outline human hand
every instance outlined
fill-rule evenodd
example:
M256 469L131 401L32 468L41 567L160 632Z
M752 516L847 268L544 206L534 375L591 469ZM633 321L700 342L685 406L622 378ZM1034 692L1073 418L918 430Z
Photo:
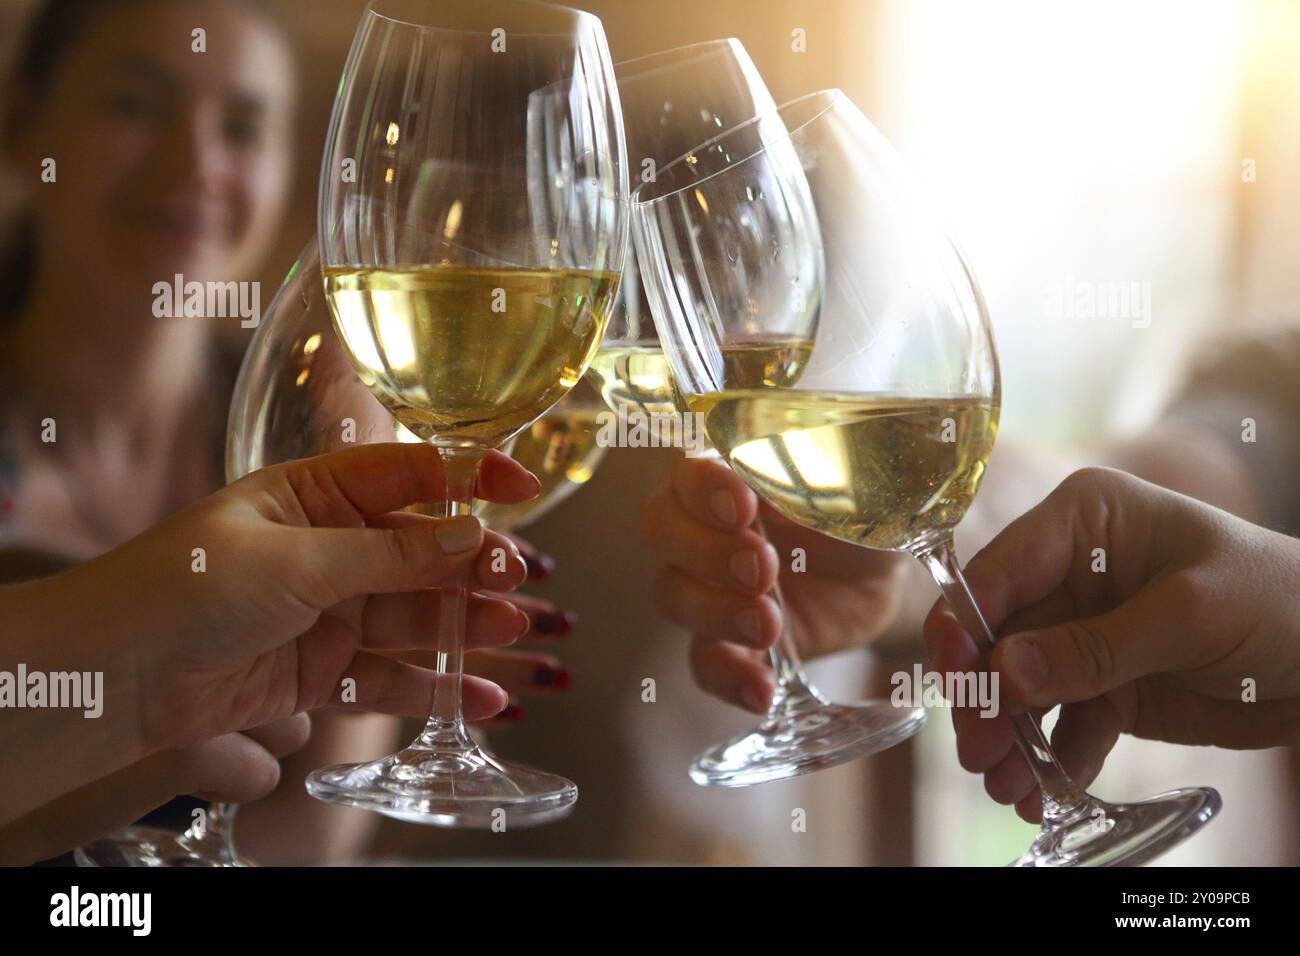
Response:
M209 801L252 802L274 791L280 778L280 760L305 745L312 727L307 714L296 714L244 733L231 733L181 749L161 751L46 804L0 830L0 866L21 866L57 856L108 833L116 832L178 796L192 793Z
M513 543L469 518L446 520L398 512L406 504L439 499L445 491L442 465L437 451L424 445L371 445L261 470L213 495L112 553L36 586L45 587L56 632L85 629L88 610L103 625L98 654L117 681L119 707L128 702L145 752L174 749L327 705L413 716L428 716L435 674L394 659L403 650L435 648L441 585L468 573L471 588L507 592L522 582L526 570ZM524 632L527 616L503 600L474 594L468 604L467 647L506 645ZM516 502L537 493L537 480L505 456L491 452L483 462L476 494L493 501ZM464 678L464 707L467 720L487 718L506 705L505 691L481 678ZM340 683L345 676L356 679L356 702L340 702ZM195 548L203 548L206 571L193 571ZM134 699L123 702L125 684Z
M779 607L769 592L793 549L802 548L806 556L806 571L781 575L780 581L796 644L802 656L814 658L869 644L891 625L900 609L906 556L857 547L796 525L760 501L743 480L718 460L682 457L669 468L660 487L648 498L642 513L642 533L664 566L657 577L658 603L665 616L691 632L690 659L696 682L708 693L757 713L766 713L775 685L766 650L780 638L781 626ZM770 539L766 540L752 525L760 512Z
M961 627L941 600L927 619L923 633L935 668L945 674L992 668L999 673L1004 702L998 717L982 718L973 708L953 708L959 758L965 769L984 775L988 794L1034 823L1041 817L1040 797L1026 762L1014 745L1010 717L1027 709L1041 712L1064 703L1051 741L1066 770L1083 787L1095 778L1120 733L1169 742L1243 749L1300 744L1300 610L1294 598L1300 583L1300 543L1120 472L1090 468L1070 476L1047 499L1011 524L969 563L964 575L993 632L1003 635L990 654ZM1258 700L1244 702L1250 686Z

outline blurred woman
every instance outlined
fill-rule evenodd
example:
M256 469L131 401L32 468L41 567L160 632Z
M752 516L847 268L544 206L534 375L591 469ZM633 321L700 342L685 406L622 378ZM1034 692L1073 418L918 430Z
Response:
M0 266L0 582L42 577L104 553L223 484L222 465L226 411L240 356L222 352L218 332L239 318L156 317L156 283L245 281L258 275L279 227L288 186L296 99L294 58L286 38L265 5L255 0L46 0L35 11L7 84L3 116L3 157L23 196ZM277 801L292 801L306 831L276 838L277 826L255 807L242 817L241 841L253 859L352 853L368 833L360 814L350 815L353 829L335 827L288 773ZM308 767L334 756L339 734L319 733L339 718L325 718L302 760ZM392 732L385 718L357 718L343 741ZM185 808L173 806L170 824L188 824Z
M0 501L6 577L27 576L100 554L222 483L221 454L229 389L238 358L216 352L213 320L154 317L155 283L240 280L256 274L279 225L288 177L294 95L293 59L285 39L259 4L238 0L52 0L37 11L8 87L3 130L4 157L26 195L0 278Z

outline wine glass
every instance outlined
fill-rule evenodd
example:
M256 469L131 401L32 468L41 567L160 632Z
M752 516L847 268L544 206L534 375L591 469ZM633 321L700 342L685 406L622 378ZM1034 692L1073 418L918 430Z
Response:
M757 728L705 749L693 762L689 774L700 786L745 787L823 769L889 748L913 735L924 725L925 713L921 707L898 707L885 700L846 705L831 703L811 682L803 668L790 628L790 620L778 584L771 592L780 613L782 634L769 652L777 687L767 714ZM773 100L740 40L726 38L670 50L615 65L633 182L649 190L662 171L697 144L743 122L776 109ZM588 375L614 410L645 415L690 414L676 389L638 276L634 254L628 254L619 304ZM796 381L801 371L805 344L797 336L771 340L745 355L745 361L761 363L767 382ZM818 246L816 218L808 214L796 224L802 235L791 237L787 250L801 241L809 258ZM820 273L810 257L799 275L809 304L817 302ZM760 517L754 528L766 538Z
M999 368L989 319L974 277L953 243L936 224L892 148L844 94L834 90L809 94L700 146L634 194L634 235L651 306L678 386L734 469L774 508L801 526L865 547L911 552L929 569L963 626L991 645L995 640L965 584L953 551L952 533L977 491L993 446L1000 406ZM1034 717L1016 717L1014 733L1043 793L1043 829L1018 865L1048 866L1137 864L1167 850L1207 822L1220 807L1219 794L1209 788L1183 788L1134 804L1105 804L1070 781ZM754 342L802 340L808 348L799 381L770 383L748 356ZM817 302L807 299L810 258L824 273ZM821 242L810 257L801 221L815 216Z
M482 455L531 425L583 378L614 306L626 244L627 171L617 93L601 23L587 13L523 0L452 0L434 5L411 0L377 0L367 8L349 56L332 117L320 181L319 240L326 295L338 334L361 380L407 430L440 450L448 479L443 514L470 512ZM482 828L541 824L568 815L578 790L562 777L503 762L482 751L465 730L460 703L466 593L464 581L446 590L438 626L438 673L432 714L422 734L405 749L374 761L319 769L308 776L307 789L314 797L418 823Z

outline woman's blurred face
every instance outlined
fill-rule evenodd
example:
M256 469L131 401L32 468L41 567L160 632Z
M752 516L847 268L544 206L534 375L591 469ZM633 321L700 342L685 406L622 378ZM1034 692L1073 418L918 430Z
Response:
M89 282L102 300L151 303L153 284L182 273L187 281L253 277L278 225L287 188L292 133L293 69L290 52L275 28L241 0L135 0L97 18L65 52L44 95L21 121L18 153L34 182L45 156L57 160L57 183L33 186L40 238L40 265L69 282ZM206 30L206 52L195 51L194 30Z

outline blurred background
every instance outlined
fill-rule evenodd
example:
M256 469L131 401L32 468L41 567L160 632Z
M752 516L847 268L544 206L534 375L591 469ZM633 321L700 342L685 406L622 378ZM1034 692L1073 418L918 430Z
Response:
M743 41L779 102L823 87L840 86L873 119L932 193L982 281L998 337L1005 385L1001 445L1031 447L1069 461L1087 461L1089 449L1149 425L1175 388L1192 354L1209 342L1300 319L1300 5L1284 0L1031 2L950 0L576 0L603 19L615 61L707 39L734 36ZM957 766L947 714L935 711L926 730L906 745L872 759L755 791L708 792L688 782L686 763L705 744L748 725L751 719L704 698L687 675L684 637L657 619L648 590L654 566L639 542L638 510L664 462L656 450L613 450L588 486L524 533L558 565L539 593L576 613L580 623L557 651L576 678L568 693L530 703L523 721L493 738L494 747L577 780L582 793L577 812L561 825L507 835L449 833L385 823L375 837L378 856L419 860L487 857L766 864L1002 864L1019 853L1032 833ZM1124 740L1093 790L1111 800L1131 799L1186 783L1215 785L1225 798L1222 819L1161 863L1294 864L1300 862L1300 765L1291 751L1238 754L1159 746ZM362 0L276 0L301 75L284 223L248 279L263 280L263 305L314 230L316 188L327 118ZM917 655L915 620L880 651L819 662L811 670L824 691L846 698L887 689L887 674ZM1110 283L1138 289L1150 312L1096 317L1069 305L1076 287ZM0 36L16 39L31 2L0 0ZM248 333L229 321L220 329L236 349ZM808 811L808 832L791 832L793 808ZM656 679L657 703L641 702L641 681ZM0 201L15 202L20 187L6 182ZM1016 466L995 454L990 474ZM959 544L968 556L979 529Z

